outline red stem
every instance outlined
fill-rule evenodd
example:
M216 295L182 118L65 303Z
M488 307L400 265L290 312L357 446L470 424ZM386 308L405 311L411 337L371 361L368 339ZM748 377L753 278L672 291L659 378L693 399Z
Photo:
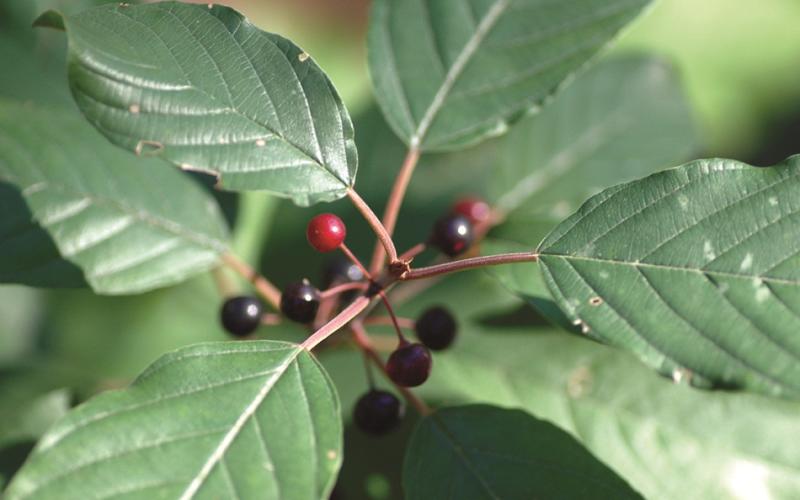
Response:
M341 243L339 249L345 254L347 258L357 266L368 280L373 280L370 273L361 262L349 248L344 244L346 243Z
M369 297L361 296L356 299L332 319L307 338L301 345L302 348L310 351L320 343L351 321L359 314L367 308L371 301Z
M366 220L377 236L379 241L378 246L382 252L384 251L388 254L391 261L397 260L397 254L395 246L391 236L391 231L388 231L365 201L352 188L347 191L348 196L356 208Z
M351 283L346 283L335 286L321 292L320 295L322 299L326 299L351 290L363 290L367 288L369 284L362 282L349 282Z
M420 154L419 150L411 148L407 153L396 178L385 209L383 219L383 227L390 238L395 228L400 208L415 168L418 162ZM370 270L376 275L383 265L385 255L384 250L380 245L376 245L370 265ZM389 258L390 262L396 261L397 256L389 252Z
M528 262L534 262L538 261L538 253L512 253L488 256L483 256L459 260L417 269L412 269L401 276L400 280L410 280L421 279L481 267L513 263Z
M281 294L280 290L246 263L233 253L224 253L221 258L224 263L244 278L252 283L258 293L270 304L277 310L280 310L280 304Z

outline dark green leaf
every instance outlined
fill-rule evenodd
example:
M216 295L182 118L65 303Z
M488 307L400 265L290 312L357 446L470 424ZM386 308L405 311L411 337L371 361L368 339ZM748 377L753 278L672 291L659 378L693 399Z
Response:
M342 432L338 401L332 383L318 364L308 352L293 344L265 341L203 344L167 354L145 371L129 389L103 394L72 411L44 436L5 494L9 500L37 497L150 499L155 498L285 498L314 499L327 498L341 463Z
M464 324L464 340L454 349L438 355L432 379L423 388L427 396L456 403L479 402L521 408L560 427L574 436L597 457L610 466L648 499L675 500L690 498L737 500L744 498L793 498L800 489L800 448L788 437L800 434L800 403L756 394L700 391L686 386L685 378L678 385L657 375L628 354L572 335L528 327L498 330Z
M99 293L117 294L138 292L178 282L213 265L226 246L227 231L218 207L212 198L190 179L178 171L164 167L159 160L135 158L109 145L78 116L69 112L42 109L8 102L0 102L0 180L14 184L20 191L39 225L49 233L62 256L83 270L87 282ZM28 238L37 236L36 227L27 222L25 213L16 213L11 222L18 221L3 236L11 245L3 245L3 251L18 255L23 249L15 245L24 243L31 257L20 258L26 269L26 280L45 280L49 286L61 279L68 285L74 285L74 275L43 276L40 264L63 269L59 261L45 259L53 252L40 237L41 246L27 248ZM20 281L21 273L10 279Z
M699 385L706 384L794 397L800 395L800 261L800 157L794 157L772 168L757 168L730 160L702 160L607 190L589 200L579 211L556 228L540 245L540 263L551 292L566 315L589 336L633 352L661 373Z
M541 0L428 0L406 1L378 0L373 4L368 39L370 68L378 100L392 127L407 144L425 151L454 149L504 132L510 124L526 112L534 110L564 82L602 48L648 4L650 0L563 0L559 2L545 2Z
M522 121L499 144L500 158L492 173L490 184L490 198L502 213L523 212L527 220L533 215L562 218L573 212L586 199L606 187L637 178L665 167L670 167L686 161L697 145L690 110L675 71L661 60L644 57L625 57L603 62L582 75L537 115Z
M349 115L330 80L310 57L290 41L259 29L237 12L227 7L166 2L142 5L112 5L95 8L65 19L70 49L69 78L74 97L87 118L114 143L140 154L158 155L185 169L218 174L220 187L235 190L267 190L304 205L341 198L354 181L358 162Z
M635 491L592 455L570 435L549 423L537 419L519 410L509 410L488 406L476 405L442 409L422 420L412 437L404 463L403 483L407 499L488 499L525 500L533 498L561 499L642 498Z

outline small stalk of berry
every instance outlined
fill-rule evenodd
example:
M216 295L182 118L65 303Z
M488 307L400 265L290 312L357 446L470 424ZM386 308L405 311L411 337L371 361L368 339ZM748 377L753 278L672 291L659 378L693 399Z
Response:
M444 254L450 257L455 257L467 251L470 247L474 240L474 235L473 226L468 218L460 214L449 214L436 221L431 235L429 239L429 243L440 250Z
M432 350L437 351L445 349L450 346L456 337L457 329L457 323L454 317L446 308L439 306L434 306L424 311L417 320L415 324L415 331L418 338L425 346Z
M281 312L288 318L296 322L306 324L311 323L315 318L319 307L321 296L319 290L310 284L307 279L302 281L289 284L283 291L281 296L280 307Z
M358 399L354 409L353 418L355 425L364 432L374 435L382 435L387 433L398 426L404 414L404 407L398 398L393 394L389 392L372 388Z
M223 328L232 335L238 338L246 337L255 331L261 323L261 319L263 312L263 308L261 303L257 298L250 296L238 296L227 299L223 304L220 311L220 318Z

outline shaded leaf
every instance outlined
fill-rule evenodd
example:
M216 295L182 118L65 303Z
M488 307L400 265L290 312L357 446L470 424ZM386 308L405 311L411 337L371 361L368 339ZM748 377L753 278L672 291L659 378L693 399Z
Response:
M517 499L546 498L550 499L641 498L635 491L587 451L573 437L549 423L537 419L519 410L510 410L481 405L442 409L423 419L412 436L404 463L403 483L408 499Z
M689 379L695 385L713 385L794 397L800 394L800 263L800 181L800 157L794 157L772 168L757 168L730 160L702 160L607 190L589 200L579 211L556 228L542 243L540 263L551 292L566 315L592 337L633 352L662 374Z
M68 498L108 497L143 498L327 498L341 463L342 430L337 397L328 377L308 352L293 344L262 341L195 345L166 355L145 371L129 389L103 394L72 411L44 436L5 494L7 499L44 498L56 494Z
M581 75L537 115L524 120L503 138L499 146L500 155L489 184L490 196L497 209L507 214L521 211L527 219L533 214L562 218L574 211L586 199L606 187L637 178L662 168L677 165L687 160L696 146L690 108L675 71L662 60L640 56L629 56L603 62Z
M800 434L799 404L793 401L746 393L700 391L687 386L684 378L679 385L657 375L628 354L572 335L529 327L498 330L479 328L474 323L465 325L466 334L458 348L438 355L430 384L423 387L424 395L455 404L480 402L520 408L551 422L573 435L597 457L612 468L649 500L681 500L687 498L712 498L722 500L739 500L743 498L793 498L800 489L800 450L789 436Z
M648 4L649 0L572 0L557 2L544 2L540 0L436 0L406 1L378 0L373 5L368 36L369 65L379 103L396 133L408 144L424 151L454 149L506 131L508 125L528 111L533 110L603 47Z
M352 124L341 99L326 75L304 51L285 38L258 29L236 11L227 7L167 2L141 5L111 5L95 8L65 19L69 43L69 81L77 103L90 122L116 144L140 154L158 155L185 169L219 174L219 186L233 190L267 190L304 205L341 198L354 182L357 164Z
M39 225L48 232L63 257L83 270L84 277L96 292L113 294L138 292L175 283L214 264L219 253L226 248L227 231L216 202L189 178L177 171L164 167L160 161L138 159L109 145L78 116L68 112L41 109L0 100L0 180L13 184L19 189ZM43 271L38 265L64 267L59 261L45 259L53 254L40 237L41 246L28 248L29 256L20 261L28 268L26 284L34 280L53 286L54 276L38 277ZM7 241L26 243L26 238L37 236L36 227L27 222L25 213L14 213L15 222L4 236ZM69 286L75 285L75 277L63 270L64 283ZM2 250L17 254L24 249L11 244ZM22 273L10 277L20 282Z

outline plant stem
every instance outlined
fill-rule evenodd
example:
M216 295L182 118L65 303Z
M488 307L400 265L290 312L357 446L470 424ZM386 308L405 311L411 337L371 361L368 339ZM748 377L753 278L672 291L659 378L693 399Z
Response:
M410 280L421 279L480 267L523 262L536 262L538 259L538 254L531 252L523 253L512 253L487 256L483 256L459 260L417 269L412 269L399 278L402 280Z
M359 314L367 308L371 301L369 297L361 296L356 299L337 315L307 338L300 346L309 351L351 321Z
M380 356L374 349L367 333L362 324L358 321L354 321L350 326L352 333L352 337L355 342L363 351L384 374L388 380L392 381L387 372L385 365ZM410 405L415 407L419 414L423 416L427 416L431 413L431 409L419 398L412 392L408 388L394 384L398 390Z
M410 248L410 249L398 256L398 260L403 261L410 261L418 255L425 251L427 247L427 243L420 243Z
M356 265L368 280L372 280L371 274L365 267L362 263L349 248L343 243L341 243L339 248L346 256L352 263Z
M375 233L379 241L379 247L388 254L391 261L397 260L397 254L395 246L392 240L391 234L384 226L366 202L351 188L346 193L356 208L363 216Z
M347 291L354 290L363 290L367 288L368 284L364 282L350 282L337 285L321 292L320 293L322 299L326 299L340 294Z
M394 230L401 206L414 171L419 159L420 153L417 149L412 147L408 151L396 178L385 209L383 219L383 226L391 239ZM376 244L370 265L370 269L375 275L381 269L385 255L384 249ZM390 263L396 259L396 253L394 256L389 251L389 257Z
M229 267L245 279L251 282L257 291L263 298L268 303L273 306L276 310L280 310L280 302L281 294L280 290L246 263L233 253L226 253L221 256L223 262Z

